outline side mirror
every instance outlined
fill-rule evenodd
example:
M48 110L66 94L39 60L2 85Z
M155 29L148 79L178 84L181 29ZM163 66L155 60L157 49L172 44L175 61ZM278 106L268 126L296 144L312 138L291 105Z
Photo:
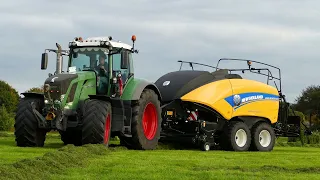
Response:
M128 69L129 63L129 51L123 51L121 54L121 69Z
M41 69L43 70L47 69L48 59L48 54L46 53L42 53L41 65Z

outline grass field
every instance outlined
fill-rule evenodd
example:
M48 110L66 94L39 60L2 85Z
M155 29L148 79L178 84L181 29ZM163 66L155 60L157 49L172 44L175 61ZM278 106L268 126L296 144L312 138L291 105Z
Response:
M160 146L158 150L150 151L140 151L128 150L123 147L114 147L107 149L100 145L91 145L80 147L75 147L71 145L65 146L61 143L58 134L50 134L47 139L46 144L44 148L20 148L15 146L14 138L12 134L7 135L3 133L0 135L8 137L0 137L0 179L106 179L215 179L310 179L320 179L320 148L310 147L288 147L278 146L271 152L229 152L214 150L209 152L205 152L195 149L180 150L168 149L168 146Z

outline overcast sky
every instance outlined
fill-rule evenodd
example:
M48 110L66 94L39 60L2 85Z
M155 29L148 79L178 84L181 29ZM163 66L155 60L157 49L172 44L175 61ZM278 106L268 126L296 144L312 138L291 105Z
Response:
M110 1L58 0L53 1L45 0L13 0L0 3L0 39L2 43L0 43L0 79L8 82L21 93L31 87L42 85L49 72L53 73L55 69L55 58L50 56L49 69L43 72L40 68L41 54L45 48L55 48L55 42L60 43L63 48L67 48L68 42L77 36L87 37L94 36L113 36L114 39L129 43L132 33L137 36L136 46L140 52L135 57L135 76L154 81L165 73L179 69L178 60L193 61L216 65L218 58L246 58L272 64L281 68L282 74L283 91L289 101L293 101L303 88L309 85L318 83L319 72L320 24L320 1L276 0L219 1L161 0Z

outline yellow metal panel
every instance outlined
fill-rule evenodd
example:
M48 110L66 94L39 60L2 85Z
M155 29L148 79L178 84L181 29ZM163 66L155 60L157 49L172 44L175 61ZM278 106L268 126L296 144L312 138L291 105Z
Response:
M277 121L278 115L279 103L278 92L276 88L260 82L246 79L231 79L230 81L232 85L233 95L239 95L241 100L240 104L233 104L234 108L233 112L232 117L241 116L252 116L263 117L269 119L273 123Z
M228 120L234 117L239 116L254 116L263 117L269 119L272 123L276 122L278 117L279 101L278 97L279 95L277 89L273 87L260 82L246 79L227 79L206 84L188 93L181 98L181 100L186 101L199 103L210 107L220 113L224 118Z
M194 90L181 97L181 100L186 101L194 102L206 105L214 109L221 114L224 118L229 119L231 118L232 112L232 107L223 99L229 96L232 96L232 92L231 85L229 80L221 80L215 82L209 83Z

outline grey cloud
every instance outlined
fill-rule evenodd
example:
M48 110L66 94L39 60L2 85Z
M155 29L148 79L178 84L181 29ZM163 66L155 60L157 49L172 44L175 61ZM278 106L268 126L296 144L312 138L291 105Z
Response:
M41 85L48 72L53 72L55 67L54 56L50 56L49 68L46 72L40 70L40 56L45 48L55 48L55 43L59 42L67 49L67 43L76 36L107 36L112 35L115 39L130 43L131 34L137 34L137 41L136 46L141 52L135 56L135 65L136 75L153 81L166 72L176 70L180 67L176 60L195 61L215 65L218 59L223 57L252 59L272 64L278 66L282 69L283 89L289 100L293 101L303 88L315 82L314 78L317 74L317 66L318 48L320 44L320 27L318 23L319 12L316 8L320 3L316 1L309 1L305 2L288 0L284 1L249 1L237 3L233 1L223 1L219 2L205 1L198 2L185 0L165 1L153 1L141 0L132 2L108 1L95 2L91 1L43 1L39 0L27 1L18 0L0 4L0 11L2 30L0 37L4 43L0 44L2 50L0 54L2 66L0 66L0 78L8 81L22 92L30 87ZM244 75L248 77L265 81L265 78ZM23 72L22 78L18 76L17 72Z

